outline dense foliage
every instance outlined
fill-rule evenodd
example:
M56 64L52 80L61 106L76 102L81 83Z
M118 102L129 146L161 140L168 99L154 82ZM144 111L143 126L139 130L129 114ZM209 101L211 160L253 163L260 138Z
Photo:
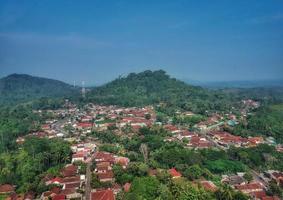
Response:
M200 87L190 86L183 82L170 77L163 70L153 71L148 70L137 74L135 73L131 73L126 77L121 77L103 86L95 88L88 94L89 101L106 104L113 104L125 106L140 106L152 104L157 104L161 102L165 103L169 107L176 107L195 112L203 113L207 110L222 110L229 109L232 102L230 98L223 93L204 89Z
M25 102L43 97L69 97L75 94L78 94L78 89L75 89L71 86L67 84L60 81L49 79L30 76L28 75L13 74L1 79L0 80L0 104L13 104Z
M240 135L244 137L248 135L252 136L261 135L268 137L271 136L275 138L278 142L282 143L283 141L283 134L282 136L283 128L283 104L274 104L270 105L265 105L256 110L253 114L253 115L248 116L247 122L245 123L241 123L234 128L230 130L233 134L238 135Z
M4 151L8 151L11 149L15 149L16 146L15 141L18 136L22 136L26 134L32 130L36 130L40 127L39 126L40 117L32 112L30 107L26 106L18 105L20 106L12 107L0 107L0 153Z
M30 190L35 191L41 192L43 186L40 182L44 175L44 172L48 171L51 173L56 173L62 166L70 161L71 151L68 143L61 140L53 139L52 140L46 139L41 139L30 137L24 144L21 149L8 153L4 153L0 154L0 184L9 183L17 186L17 190L20 192L25 192Z

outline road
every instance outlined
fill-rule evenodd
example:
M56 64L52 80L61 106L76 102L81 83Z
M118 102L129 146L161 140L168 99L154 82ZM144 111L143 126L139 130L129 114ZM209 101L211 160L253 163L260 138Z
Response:
M85 200L90 200L91 186L91 166L92 162L88 162L87 164L86 173L86 177L85 192Z

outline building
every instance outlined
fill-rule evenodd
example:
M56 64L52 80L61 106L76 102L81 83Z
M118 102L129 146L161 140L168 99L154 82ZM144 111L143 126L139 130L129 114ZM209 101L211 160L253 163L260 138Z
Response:
M111 189L107 189L105 190L99 190L91 193L90 198L90 200L115 200L115 197L113 191Z

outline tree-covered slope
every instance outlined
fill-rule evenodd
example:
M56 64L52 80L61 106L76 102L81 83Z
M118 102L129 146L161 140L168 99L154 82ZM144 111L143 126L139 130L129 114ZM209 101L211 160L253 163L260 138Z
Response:
M63 82L55 80L45 78L41 78L28 75L20 74L13 74L0 79L0 104L9 104L20 103L36 99L43 97L61 97L70 96L77 91L71 86Z
M203 112L206 110L219 110L226 109L230 106L229 96L219 92L213 91L190 85L171 77L161 70L157 71L152 71L148 70L140 73L131 73L125 77L121 77L111 82L100 87L94 88L92 90L88 95L89 100L99 103L114 104L126 106L138 106L161 103L161 102L174 107L174 106L188 110L191 110L197 112Z

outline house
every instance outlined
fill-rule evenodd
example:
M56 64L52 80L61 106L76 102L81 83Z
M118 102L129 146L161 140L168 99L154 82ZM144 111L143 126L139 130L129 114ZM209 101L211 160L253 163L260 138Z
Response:
M93 123L89 122L81 122L76 124L77 129L81 130L85 129L88 130L92 129L93 125Z
M15 189L13 188L15 187L9 184L2 184L4 185L0 185L0 194L9 194L13 192L14 192Z
M94 170L98 173L106 173L108 171L112 170L112 168L110 162L101 162L96 164L96 169Z
M59 193L65 195L66 195L66 199L82 199L82 194L76 191L78 190L74 188L70 188L68 189L64 189Z
M126 183L123 187L123 188L125 192L129 192L131 187L131 183Z
M98 173L97 175L100 182L110 182L114 181L114 173L111 171L107 171L103 173Z
M90 198L90 200L115 200L115 197L113 191L111 189L107 189L105 190L99 190L91 193Z
M256 146L263 143L264 141L263 137L252 137L248 138L249 147L250 146Z
M72 164L68 164L70 165L66 165L61 171L62 172L60 172L63 177L69 177L74 176L76 175L78 171L78 167Z
M177 136L178 139L181 140L185 138L189 139L192 138L195 134L195 133L185 130L183 131L181 131Z
M231 175L233 176L224 176L222 180L220 181L223 183L225 183L232 186L238 185L242 185L246 184L246 183L245 179L241 176L235 175Z
M66 195L62 194L57 194L53 196L52 199L53 200L65 200L66 199Z
M87 152L83 152L85 151L81 152L78 152L72 155L72 163L77 162L84 162L87 158Z
M46 185L49 185L54 184L58 185L62 184L63 181L62 178L58 177L54 177L56 178L53 178L45 182Z
M205 138L204 137L200 137L196 135L192 136L187 145L190 148L200 148L198 149L203 148L201 149L205 148L209 148L213 146L213 144Z
M251 194L249 193L264 191L264 187L258 182L252 182L254 183L250 183L242 185L236 185L235 188L236 189L246 194Z
M214 192L217 190L217 186L211 181L205 181L207 180L203 181L200 181L200 183L204 188L206 190Z
M112 164L114 164L115 160L113 155L111 153L105 152L96 152L94 155L95 161L96 163L101 162L108 162Z
M172 168L168 170L169 175L170 174L173 179L178 178L180 178L182 176L180 172L179 172L174 168Z
M279 184L279 186L281 185L282 187L283 183L283 172L272 170L268 170L266 173L268 177L276 182L278 186Z
M119 164L125 169L126 169L130 161L129 158L123 157L115 157L115 164Z

